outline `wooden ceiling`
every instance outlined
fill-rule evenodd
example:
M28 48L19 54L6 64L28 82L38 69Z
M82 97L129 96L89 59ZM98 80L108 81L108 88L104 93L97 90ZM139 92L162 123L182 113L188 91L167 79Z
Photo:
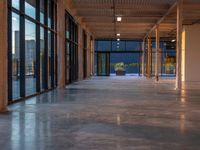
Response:
M76 17L84 23L85 23L87 28L91 31L95 38L117 38L115 33L121 33L120 39L143 39L145 36L152 28L168 11L176 2L176 0L72 0L72 6L76 13ZM184 13L183 11L184 20L183 24L188 24L199 23L200 17L200 0L184 0ZM167 16L160 25L160 35L163 37L173 37L176 31L176 6ZM116 18L117 16L122 16L122 21L117 23ZM152 31L152 37L154 34Z

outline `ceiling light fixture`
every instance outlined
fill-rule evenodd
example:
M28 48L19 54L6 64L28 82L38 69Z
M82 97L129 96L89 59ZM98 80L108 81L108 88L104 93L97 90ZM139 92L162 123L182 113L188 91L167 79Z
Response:
M118 46L120 43L117 43Z
M120 33L117 33L117 36L120 36Z
M175 42L177 40L174 39L172 40L171 41L171 42Z
M117 40L118 41L120 41L119 37Z
M119 17L118 15L117 20L119 22L123 21L122 20L122 17Z

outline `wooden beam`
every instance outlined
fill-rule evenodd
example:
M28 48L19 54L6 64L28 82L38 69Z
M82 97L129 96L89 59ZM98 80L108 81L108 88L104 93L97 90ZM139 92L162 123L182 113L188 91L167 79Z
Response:
M161 19L160 17L160 21L159 19L157 22L145 36L144 39L148 37L150 33L156 29L157 25L158 25L162 22L163 22L166 17L174 10L177 5L177 0L169 9L164 15Z

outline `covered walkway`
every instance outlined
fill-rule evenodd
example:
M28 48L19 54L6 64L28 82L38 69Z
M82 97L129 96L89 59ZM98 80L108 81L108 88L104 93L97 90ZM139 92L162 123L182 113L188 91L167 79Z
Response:
M66 87L66 89L53 91L9 106L10 113L0 114L0 145L4 146L3 150L33 150L37 149L58 150L107 150L111 149L122 150L152 150L177 150L189 149L194 150L199 149L200 137L200 102L199 100L200 94L198 90L183 90L180 92L174 91L174 80L169 79L161 80L158 84L155 80L133 77L95 77L90 80L80 81Z

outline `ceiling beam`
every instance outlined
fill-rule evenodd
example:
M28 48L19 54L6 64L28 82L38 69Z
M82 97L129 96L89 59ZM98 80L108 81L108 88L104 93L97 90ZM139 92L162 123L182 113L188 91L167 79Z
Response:
M143 39L145 40L145 38L146 38L150 35L153 30L155 30L158 25L163 21L164 21L167 16L175 9L177 5L177 0L169 9L163 16L163 17L158 20L157 22L150 30L145 36Z

